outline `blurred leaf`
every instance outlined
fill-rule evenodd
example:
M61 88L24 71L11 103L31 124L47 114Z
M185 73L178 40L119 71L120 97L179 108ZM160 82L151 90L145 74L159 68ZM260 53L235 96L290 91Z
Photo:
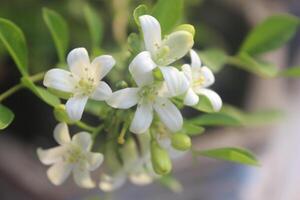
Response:
M152 15L160 22L162 29L163 34L170 32L177 24L180 20L182 18L183 10L183 0L158 0L153 9Z
M295 78L300 77L300 66L295 66L297 67L292 67L284 70L279 73L280 76L289 77L293 77Z
M94 9L93 9L88 5L87 4L84 8L84 14L86 22L87 22L91 38L92 48L93 48L93 52L97 51L98 48L99 50L103 37L103 22L101 18L99 16Z
M205 114L194 118L189 121L190 122L196 125L203 126L237 126L242 125L242 122L237 118L228 114L224 113L208 113L210 114Z
M5 106L1 104L0 105L0 130L2 130L9 126L13 120L14 118L14 114L10 109Z
M0 18L0 39L11 56L16 64L20 72L25 77L28 73L28 52L24 35L21 29L13 23L11 21L4 19Z
M41 99L46 103L49 105L54 107L60 104L60 102L59 98L52 94L44 88L37 86L29 79L27 78L22 78L22 83L37 96Z
M248 151L243 149L237 148L227 147L229 148L220 148L202 151L194 151L194 152L196 155L208 157L218 159L229 161L242 164L255 166L259 166L259 164L257 160L253 154Z
M210 101L207 97L203 95L199 95L199 101L197 105L191 107L199 111L204 112L209 112L207 113L215 112L212 105Z
M246 53L242 53L237 56L233 57L232 56L230 63L237 67L247 71L263 77L266 78L271 78L276 76L278 72L278 70L272 63L268 63L264 61L262 61L256 60Z
M131 33L128 37L127 42L128 40L129 49L130 51L133 55L134 56L138 54L141 50L141 43L139 35L135 33Z
M177 179L170 175L164 175L166 176L162 176L159 180L159 181L162 185L166 187L172 191L178 193L182 191L183 190L182 185Z
M148 7L146 5L142 4L140 5L134 9L133 15L134 17L135 23L139 26L140 26L139 17L140 16L144 15L148 13Z
M201 51L199 52L200 56L201 59L204 64L214 72L217 72L221 70L226 63L228 57L225 51L221 49L219 49L213 48L215 49L210 49L203 51Z
M291 15L276 15L268 18L261 23L252 30L245 40L239 52L246 52L251 55L256 55L270 51L275 49L281 46L289 40L295 34L298 27L300 23L299 19Z
M202 22L200 25L195 24L196 31L195 38L195 43L199 44L200 46L207 47L213 47L227 49L227 45L226 41L224 37L220 32L206 24Z
M61 63L65 63L65 57L69 42L69 32L68 27L66 22L62 16L56 12L47 8L43 8L43 18L47 26L50 31L55 44L60 62Z
M185 122L183 126L183 127L182 131L186 134L190 136L202 135L200 134L204 133L205 129L205 128L188 122Z

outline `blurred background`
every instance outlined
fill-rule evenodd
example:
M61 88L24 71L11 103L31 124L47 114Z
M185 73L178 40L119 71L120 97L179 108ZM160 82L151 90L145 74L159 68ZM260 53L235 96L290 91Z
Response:
M47 148L55 145L52 135L53 127L57 124L52 114L52 109L37 98L30 91L23 90L15 94L5 101L5 105L13 110L16 116L14 122L0 134L0 200L22 200L105 199L128 200L134 199L157 200L161 199L184 200L264 200L268 199L277 200L300 200L299 186L300 182L300 144L300 80L283 78L269 79L263 79L236 68L226 66L216 74L216 82L213 87L220 95L224 102L231 104L248 111L258 111L265 108L274 108L284 111L285 115L284 119L274 124L256 127L220 128L210 129L203 135L193 139L194 146L200 149L229 146L235 146L248 148L255 152L262 166L258 168L245 166L203 158L194 161L191 155L187 155L174 162L174 175L181 182L183 189L181 193L174 193L157 183L143 187L134 186L129 183L119 190L111 194L104 194L98 190L86 190L78 189L71 180L59 188L51 185L46 176L46 168L37 159L35 152L36 148L41 146ZM54 44L47 28L42 19L42 8L47 7L60 13L67 20L70 30L71 48L82 46L89 48L90 42L87 28L82 11L83 5L88 2L96 9L103 20L104 33L101 48L110 51L115 51L131 31L136 31L134 24L130 23L127 29L121 26L132 19L131 13L136 6L142 3L150 4L156 1L118 0L8 0L0 0L0 17L9 19L16 23L24 32L29 46L30 64L30 69L32 73L43 71L55 67L57 60ZM202 50L209 47L221 47L232 55L237 51L246 35L253 26L272 14L285 12L300 16L300 1L296 0L185 0L185 22L196 25L195 48ZM300 65L300 34L298 33L288 45L272 53L266 54L266 59L271 61L281 68ZM0 43L0 89L1 93L19 82L20 75L6 51ZM187 110L183 114L188 115L194 114ZM98 178L97 171L94 178Z

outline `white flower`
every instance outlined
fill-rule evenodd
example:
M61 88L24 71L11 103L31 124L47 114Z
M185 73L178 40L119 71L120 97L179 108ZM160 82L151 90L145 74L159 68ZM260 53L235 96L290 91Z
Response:
M152 122L153 118L153 110L155 110L161 121L165 124L167 128L174 132L175 132L181 129L183 122L182 116L178 108L168 99L170 98L184 93L188 87L188 83L183 73L178 71L175 67L160 67L163 76L165 81L155 82L153 79L152 71L157 65L152 61L150 53L145 51L137 55L130 64L129 69L138 87L134 88L128 88L122 89L113 93L107 103L115 108L127 109L137 104L137 109L130 127L130 131L134 133L143 133L148 129Z
M203 95L207 97L210 101L215 111L219 111L221 109L222 105L222 101L219 95L215 92L211 90L206 88L213 84L215 80L214 76L212 72L209 68L205 66L201 67L201 61L197 53L193 50L190 51L191 61L191 65L186 64L182 66L182 70L185 74L187 78L189 81L189 88L185 96L184 101L185 105L187 105L192 106L197 104L199 100L199 96L197 95Z
M153 17L149 15L144 15L139 17L140 22L143 34L146 51L149 51L151 54L151 56L155 63L160 66L166 66L170 64L183 57L192 47L194 43L193 36L190 32L181 30L172 33L168 35L162 40L161 35L161 28L159 22Z
M111 69L115 65L115 61L112 57L108 55L104 55L97 57L90 63L88 53L85 48L76 48L69 53L67 58L67 62L69 66L70 72L65 70L56 68L48 71L45 76L43 82L45 86L51 88L61 91L66 92L71 94L71 96L68 100L66 104L66 109L70 119L75 120L80 120L82 116L84 109L88 99L89 98L96 100L107 100L112 93L111 89L108 84L101 80Z
M40 148L37 149L37 153L39 158L43 164L48 165L53 165L47 170L47 175L51 182L55 185L59 185L63 183L72 172L75 181L78 186L85 188L91 188L95 187L95 183L90 176L90 172L96 169L100 166L103 161L103 155L100 153L94 153L90 152L92 141L90 134L86 132L81 132L74 135L71 140L69 133L68 127L65 123L61 123L56 126L54 133L54 137L56 141L60 144L60 146L44 150Z

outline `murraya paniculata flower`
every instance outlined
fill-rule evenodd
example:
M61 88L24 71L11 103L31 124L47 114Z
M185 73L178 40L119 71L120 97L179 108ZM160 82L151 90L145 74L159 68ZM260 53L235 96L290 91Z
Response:
M207 97L210 101L215 111L219 111L221 109L222 105L222 101L220 97L217 93L212 90L206 88L213 84L215 80L214 76L212 72L209 68L205 66L201 66L201 61L197 53L193 50L190 51L191 60L191 64L185 64L182 66L182 70L186 76L189 82L189 88L186 93L184 100L184 104L187 105L191 106L196 105L199 101L199 96L197 95L203 95Z
M94 100L106 100L111 96L112 91L108 84L101 80L105 77L115 64L115 61L112 56L108 55L104 55L96 57L91 63L89 59L88 53L85 48L76 48L69 53L67 57L67 62L69 67L69 71L62 69L55 68L48 71L45 75L43 84L47 87L52 88L56 90L69 93L71 96L66 103L66 110L71 120L80 120L82 116L84 109L88 99L90 98Z
M166 36L162 40L161 33L161 27L159 22L153 17L149 15L144 15L139 17L141 27L144 39L144 42L146 51L150 52L151 57L155 63L159 66L166 66L172 63L186 55L192 47L194 43L193 39L193 35L189 32L184 30L175 31Z
M72 172L73 174L74 180L78 186L85 188L91 188L95 187L95 183L90 176L90 172L96 169L100 166L103 161L103 155L100 153L96 153L90 152L92 144L92 139L90 134L86 132L80 132L74 135L71 139L67 125L65 123L61 123L56 126L54 133L54 137L57 142L60 146L44 150L40 148L37 149L37 153L40 160L43 164L48 165L53 165L47 170L47 175L50 181L55 185L59 185L63 183Z
M153 120L153 110L155 110L161 120L169 130L175 132L181 129L183 122L182 116L178 108L171 102L170 98L183 94L188 89L188 83L183 73L173 67L160 67L164 80L165 81L155 81L154 79L152 70L156 67L156 65L151 58L149 52L145 51L139 54L134 58L129 67L130 72L138 87L127 88L114 92L107 101L110 106L121 109L127 109L137 105L137 108L132 122L130 127L130 131L137 134L146 132Z

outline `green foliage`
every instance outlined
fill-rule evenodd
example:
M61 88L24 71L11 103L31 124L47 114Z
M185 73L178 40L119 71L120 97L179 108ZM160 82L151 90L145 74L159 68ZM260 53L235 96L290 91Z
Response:
M56 12L47 8L43 8L43 18L47 26L50 31L56 47L60 63L65 63L65 58L66 52L68 48L69 42L69 32L68 27L66 22L62 16Z
M84 8L84 13L85 19L88 25L90 35L91 39L91 42L94 54L96 52L97 52L101 44L103 37L103 22L101 18L99 16L94 9L93 9L88 5L87 4Z
M200 126L196 124L191 123L187 120L183 125L182 132L190 136L194 136L203 134L205 130L205 128Z
M227 147L229 148L220 148L202 151L195 151L194 154L196 155L208 157L218 159L229 161L242 164L255 166L259 166L259 164L256 158L248 151L243 149L237 148Z
M223 113L211 113L209 114L205 114L198 117L196 117L190 120L190 122L196 125L203 126L237 126L242 125L242 122L237 118L236 117L229 114Z
M200 57L203 63L214 72L217 72L221 70L227 62L228 56L224 50L215 48L211 48L213 49L209 49L202 51L199 52Z
M173 192L177 192L175 193L181 192L183 188L182 185L177 179L170 175L166 175L159 178L159 182L164 186L171 190Z
M139 35L135 33L131 33L128 37L127 42L128 42L129 50L132 54L134 56L138 54L141 50L141 40Z
M212 113L210 112L215 112L212 105L210 101L206 96L202 95L199 96L199 101L197 105L193 106L192 107L197 110L203 112Z
M148 7L146 5L142 4L140 5L134 9L133 15L135 22L138 26L140 26L139 17L143 15L148 14Z
M15 117L13 112L8 108L1 104L0 105L0 130L2 130L9 126L12 121L13 121L14 117Z
M289 15L276 15L268 18L252 30L245 40L239 52L246 52L250 55L258 55L275 49L281 46L289 40L295 34L298 27L300 23L299 19L293 16Z
M162 27L162 31L163 33L167 33L169 32L175 27L182 17L183 9L183 0L158 0L156 4L153 9L152 15L159 21Z
M292 67L284 70L279 73L280 76L287 77L291 77L295 78L300 77L300 66L295 66L297 67Z
M28 74L28 52L24 35L21 29L13 23L11 21L4 19L0 18L0 40L4 45L13 59L17 66L20 72L23 76L27 76Z
M246 53L242 53L237 56L233 57L230 59L230 63L237 67L242 69L260 76L266 78L271 78L275 77L278 73L278 69L276 68L274 64L265 62L266 61L262 61L255 59L248 54Z

